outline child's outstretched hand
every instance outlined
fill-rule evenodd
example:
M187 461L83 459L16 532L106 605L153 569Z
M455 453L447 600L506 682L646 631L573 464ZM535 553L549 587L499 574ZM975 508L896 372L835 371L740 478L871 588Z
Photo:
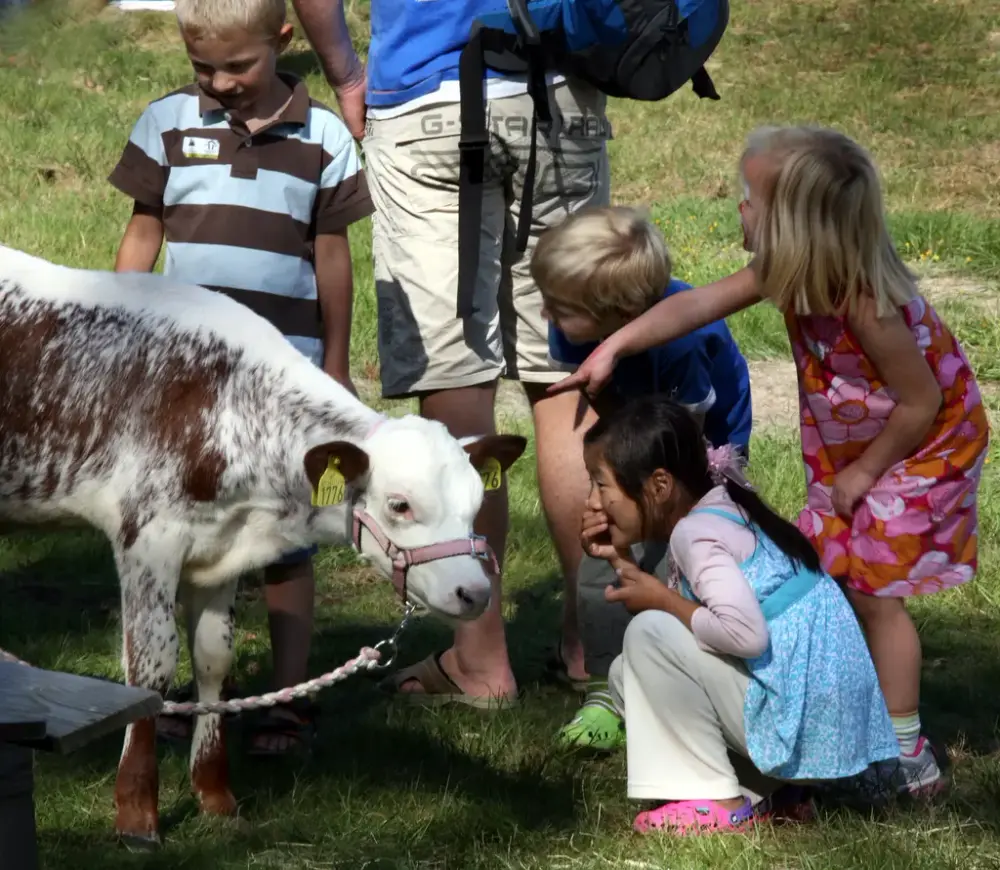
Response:
M609 585L605 591L605 599L610 602L622 602L629 612L634 614L647 610L667 610L667 601L670 591L659 579L641 570L630 557L626 558L622 554L617 554L609 560L618 577L618 587Z
M551 395L575 389L582 391L591 398L595 397L611 378L617 362L617 357L610 343L606 340L597 347L578 367L573 373L547 388L547 393Z

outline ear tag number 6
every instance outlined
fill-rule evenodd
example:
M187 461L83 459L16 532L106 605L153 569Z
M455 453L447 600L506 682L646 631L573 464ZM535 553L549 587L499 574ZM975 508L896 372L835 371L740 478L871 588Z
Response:
M502 470L499 461L492 457L487 459L480 471L481 479L486 492L497 490L501 487L503 480Z

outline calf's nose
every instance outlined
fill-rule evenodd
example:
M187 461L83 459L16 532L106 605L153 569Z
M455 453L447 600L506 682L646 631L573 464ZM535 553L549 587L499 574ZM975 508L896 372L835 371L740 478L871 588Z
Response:
M465 612L482 612L489 606L491 594L491 590L488 584L481 587L477 586L471 588L463 586L456 587L455 596L462 605Z

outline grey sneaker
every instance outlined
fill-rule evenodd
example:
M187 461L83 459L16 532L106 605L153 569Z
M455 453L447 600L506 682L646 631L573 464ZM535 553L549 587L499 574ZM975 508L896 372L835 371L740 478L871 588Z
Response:
M914 755L904 755L871 764L866 770L856 776L817 784L815 787L823 802L832 805L844 805L861 809L886 806L900 798L929 799L948 789L948 774L941 769L947 762L940 763L930 741L921 735Z
M932 797L947 789L947 778L942 771L931 743L922 735L918 741L916 751L913 755L899 755L899 766L903 781L901 785L901 790L909 793L912 797L923 798Z

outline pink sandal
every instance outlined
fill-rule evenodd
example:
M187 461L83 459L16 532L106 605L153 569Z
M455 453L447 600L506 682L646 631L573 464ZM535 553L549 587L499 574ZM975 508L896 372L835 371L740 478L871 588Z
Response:
M634 829L641 834L659 830L678 836L684 836L706 832L722 831L743 832L752 827L756 820L753 807L749 799L745 798L743 804L738 808L730 811L714 800L669 802L655 809L639 813L634 822Z

